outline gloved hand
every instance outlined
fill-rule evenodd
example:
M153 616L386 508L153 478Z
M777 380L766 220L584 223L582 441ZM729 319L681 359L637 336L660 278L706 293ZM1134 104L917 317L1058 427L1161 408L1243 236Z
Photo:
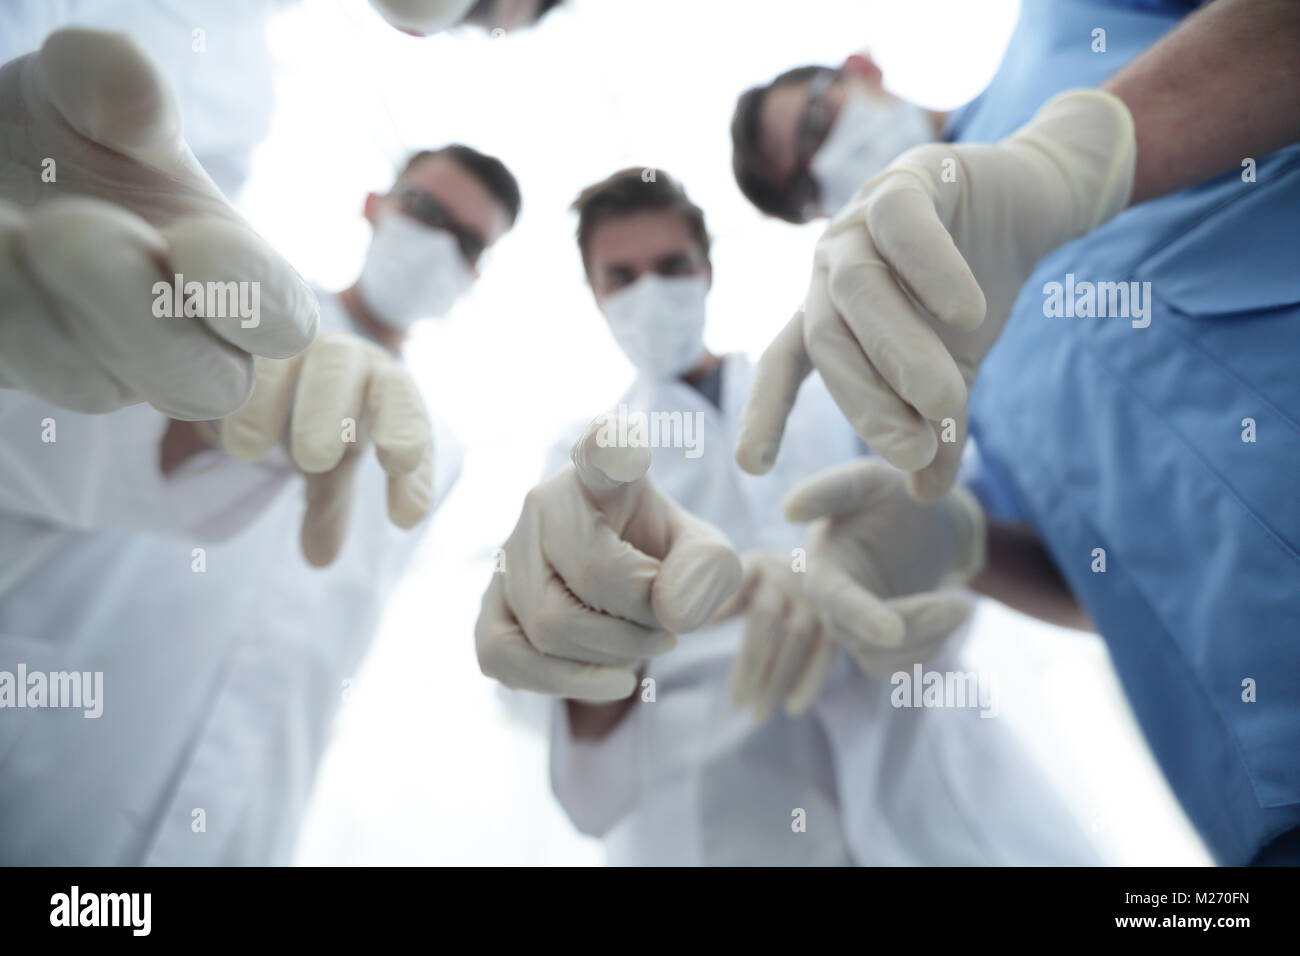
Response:
M477 0L371 0L371 4L392 26L407 32L424 36L436 33L461 21L474 5Z
M304 349L317 330L315 297L296 272L244 223L197 163L181 136L181 118L170 87L145 53L126 35L68 28L50 35L41 49L0 68L0 387L24 390L52 403L81 412L106 412L128 404L147 402L179 420L213 419L232 412L247 398L254 382L253 355L284 359ZM258 308L253 316L156 317L157 282L171 288L177 275L190 282L249 282L247 302L257 288ZM224 296L212 298L214 313L231 310Z
M528 492L520 519L504 547L504 570L495 573L485 594L476 627L476 649L481 670L508 687L584 701L622 700L634 692L642 662L675 646L675 635L697 629L740 586L741 563L722 533L690 515L662 494L646 475L651 456L647 447L601 447L604 415L592 422L572 450L572 465Z
M939 590L964 583L981 570L985 562L987 529L982 509L967 490L957 486L934 504L919 504L907 493L904 474L878 460L864 459L818 473L790 490L783 505L791 521L813 521L807 539L806 595L820 613L826 634L849 651L864 673L886 675L932 656L969 614L969 599L957 592Z
M742 420L736 456L742 468L757 475L771 468L798 385L814 366L854 429L877 454L909 473L908 488L919 500L934 501L953 484L965 439L967 394L981 363L1002 330L1019 291L1040 258L1063 243L1093 230L1127 206L1135 164L1135 126L1126 106L1115 96L1095 90L1076 90L1051 99L1025 127L997 145L927 145L904 152L888 169L869 180L819 239L811 283L803 307L763 354ZM943 420L951 418L954 441L940 441Z
M756 723L766 722L782 702L787 716L797 716L807 710L823 685L839 653L839 646L826 636L816 608L804 589L804 572L794 571L792 555L777 551L757 550L742 554L744 576L739 591L716 612L710 623L720 622L738 614L746 615L744 636L729 676L729 697L738 710L748 706Z
M217 443L235 457L252 461L264 456L283 440L295 465L306 474L306 509L301 530L301 546L306 559L315 566L326 566L336 558L346 536L352 506L354 477L366 444L373 443L377 459L388 475L387 499L389 519L400 528L410 529L428 514L433 498L433 442L431 424L416 384L407 371L380 348L350 333L322 333L304 353L286 360L257 358L257 381L249 402L217 424Z

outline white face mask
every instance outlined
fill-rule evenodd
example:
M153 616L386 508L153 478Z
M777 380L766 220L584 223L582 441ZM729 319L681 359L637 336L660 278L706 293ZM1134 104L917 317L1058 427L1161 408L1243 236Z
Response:
M902 101L894 101L850 90L825 141L811 160L811 173L820 190L820 206L823 214L832 216L850 201L862 185L907 149L934 141L935 137L928 115L919 106Z
M417 318L445 316L472 282L473 276L461 253L456 238L447 231L430 227L398 212L384 212L379 217L358 284L358 291L363 302L384 324L397 329L407 329Z
M703 331L705 323L708 280L705 276L665 277L649 274L603 299L602 308L616 341L641 375L656 381L675 379L693 368L704 357Z

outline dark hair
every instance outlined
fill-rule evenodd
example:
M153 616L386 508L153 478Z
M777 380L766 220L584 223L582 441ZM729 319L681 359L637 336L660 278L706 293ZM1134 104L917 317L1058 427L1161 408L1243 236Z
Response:
M763 103L768 93L779 88L808 83L827 67L808 65L787 70L765 85L753 87L742 93L736 104L731 126L733 149L732 165L737 184L747 199L761 211L792 223L803 223L806 219L803 208L794 208L789 191L790 183L773 184L767 176L767 164L762 154L760 140L760 120Z
M510 227L514 225L520 211L522 201L520 188L514 176L500 160L459 143L453 143L437 149L416 151L408 160L398 175L399 180L421 161L439 157L445 157L451 159L481 182L502 205L507 213Z
M689 199L682 186L665 172L648 167L631 167L616 172L605 179L585 188L573 202L571 208L578 213L577 239L585 268L588 264L588 248L592 231L602 222L644 210L663 210L675 212L683 217L708 261L711 242L706 226L703 210Z

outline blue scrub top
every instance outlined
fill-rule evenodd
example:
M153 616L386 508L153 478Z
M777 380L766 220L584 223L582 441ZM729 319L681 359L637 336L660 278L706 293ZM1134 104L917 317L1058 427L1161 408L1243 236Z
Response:
M997 500L1036 525L1055 561L1102 634L1149 744L1183 806L1220 863L1300 862L1300 353L1300 144L1257 159L1255 182L1244 182L1240 171L1136 208L1044 259L1019 296L1008 325L981 369L971 400L972 429ZM960 141L994 141L1012 132L1058 90L1098 84L1177 23L1193 4L1122 4L1057 0L1026 0L1005 60L988 89L954 117L951 134ZM1044 285L1083 281L1149 283L1149 326L1135 329L1130 318L1047 318ZM1106 29L1107 53L1091 52L1091 30Z

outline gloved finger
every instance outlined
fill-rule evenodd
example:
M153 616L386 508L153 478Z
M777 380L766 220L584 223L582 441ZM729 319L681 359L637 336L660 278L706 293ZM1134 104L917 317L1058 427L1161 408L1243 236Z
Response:
M23 260L59 319L81 345L109 374L168 416L181 420L211 420L223 417L242 405L251 392L254 378L253 357L212 335L198 322L188 317L155 318L155 284L164 278L158 265L165 249L162 237L147 223L116 205L85 197L61 197L35 207L20 243Z
M806 712L823 687L838 657L840 647L825 636L819 625L814 631L812 650L802 671L788 692L784 705L787 716L796 717Z
M933 198L917 175L903 168L870 198L866 212L867 224L876 247L886 262L902 279L928 312L936 318L958 329L974 329L984 320L986 303L978 282L937 213Z
M735 451L736 461L743 470L754 475L764 474L771 469L780 447L786 423L800 387L813 368L804 347L803 314L802 308L782 329L766 349L757 364L749 397L742 412Z
M501 574L494 574L484 596L475 628L476 653L481 671L509 688L527 690L565 698L596 701L622 700L631 695L637 687L637 674L634 668L581 663L543 655L529 643L507 603Z
M396 362L377 363L367 390L366 405L370 418L370 437L381 465L389 476L401 476L413 471L429 458L433 440L431 423L420 391L412 376Z
M349 335L326 333L321 336L304 356L299 370L290 425L290 447L293 460L300 469L309 474L328 472L337 466L349 449L359 442L364 399L374 359L371 346Z
M944 640L960 627L971 613L972 601L960 591L945 590L917 594L891 599L887 603L904 621L906 632L905 645L928 643L936 639Z
M827 288L832 306L852 332L865 356L899 397L929 420L953 414L966 404L966 384L947 347L904 293L895 276L862 228L844 232L835 241Z
M49 34L32 66L49 99L68 124L80 134L111 149L146 162L160 154L167 155L181 141L182 121L179 106L168 82L143 48L126 34L78 28L65 28Z
M955 416L952 423L953 441L946 441L942 438L946 427L940 422L932 425L939 438L938 449L933 460L924 469L906 474L906 486L909 493L914 499L923 503L932 503L940 499L954 484L961 464L967 432L967 414L965 409Z
M371 0L372 4L387 21L394 26L421 36L427 36L438 32L460 21L472 8L476 0Z
M390 474L387 480L387 503L389 519L398 527L407 530L415 526L428 515L432 507L435 493L434 482L434 450L431 441L424 450L422 459L414 470L406 474L395 476Z
M61 323L53 320L49 305L34 282L21 266L19 250L21 236L27 225L27 217L16 207L0 200L0 299L4 304L4 315L0 325L0 387L22 390L64 408L87 413L101 413L114 410L139 399L131 391L90 358Z
M516 617L528 641L539 651L547 656L590 663L609 664L627 664L641 661L670 649L675 643L675 635L629 622L592 609L573 596L555 573L547 573L536 601L516 612ZM507 599L510 592L508 577L506 587Z
M946 638L937 638L916 644L908 644L898 648L882 649L865 644L852 635L834 628L835 641L847 650L857 666L863 673L880 677L888 676L902 670L906 670L935 656L946 644Z
M730 703L737 709L747 706L754 700L767 676L782 626L782 601L776 592L760 585L756 590L745 620L742 642L731 670L728 687Z
M592 514L580 527L553 533L552 525L547 524L547 534L542 543L545 559L575 596L589 607L657 630L661 625L652 608L652 594L655 580L660 572L660 562L620 537L599 514Z
M742 582L738 589L717 608L706 623L709 626L720 623L746 611L757 587L760 585L763 575L763 565L752 552L741 555L742 571Z
M585 495L572 470L567 469L528 492L518 523L504 545L506 597L530 639L548 640L538 629L553 624L544 615L539 622L535 615L550 602L548 590L555 585L593 609L657 630L662 629L650 606L650 593L659 562L635 549L616 534Z
M810 564L806 586L809 597L824 619L872 646L879 647L898 647L904 639L904 624L899 614L859 582L833 558L826 557L827 551L816 543L815 535L810 540Z
M617 430L611 426L614 420L610 413L604 413L593 420L572 448L571 456L578 478L595 502L603 503L643 477L650 467L651 453L648 445L618 445L609 439Z
M643 508L653 522L667 531L666 551L661 553L658 572L651 590L651 607L657 620L670 631L680 634L697 630L739 588L743 575L740 559L720 531L679 508L653 486L647 486ZM659 515L662 519L655 522L654 515ZM652 549L646 553L660 554Z
M161 229L167 244L166 260L172 276L181 275L184 287L198 281L204 291L200 320L215 335L244 351L272 358L288 358L306 349L317 333L319 309L313 292L292 267L259 236L240 221L213 216L184 218Z
M287 360L259 358L254 362L256 378L252 395L239 409L220 421L219 430L222 446L230 455L243 460L259 460L269 453L285 435L293 402L294 388L302 355Z
M906 634L904 642L895 647L882 648L864 639L861 633L835 625L831 631L835 640L847 649L862 672L878 676L885 676L928 660L941 650L969 613L969 603L962 595L952 592L929 592L890 600L889 604L905 621Z
M804 522L823 517L843 516L870 510L880 504L898 485L900 473L886 464L874 459L862 458L825 469L801 481L787 493L783 501L783 509L788 521Z
M356 471L361 459L359 455L348 455L330 472L306 475L306 506L301 529L300 540L303 553L309 563L317 567L325 567L335 560L345 541L352 511Z
M567 640L599 657L583 655L581 659L611 663L623 663L645 660L668 652L676 646L676 635L661 629L654 629L604 613L599 613L579 604L567 628Z
M761 683L753 703L752 713L756 723L764 723L771 718L807 664L812 650L812 638L816 618L809 608L801 604L789 609L783 616L776 641L776 651L770 663L766 679Z
M933 431L923 416L899 396L863 352L862 346L832 305L825 283L815 284L809 290L808 311L805 317L805 341L808 352L832 397L855 431L874 451L899 468L913 470L926 466L937 449Z

